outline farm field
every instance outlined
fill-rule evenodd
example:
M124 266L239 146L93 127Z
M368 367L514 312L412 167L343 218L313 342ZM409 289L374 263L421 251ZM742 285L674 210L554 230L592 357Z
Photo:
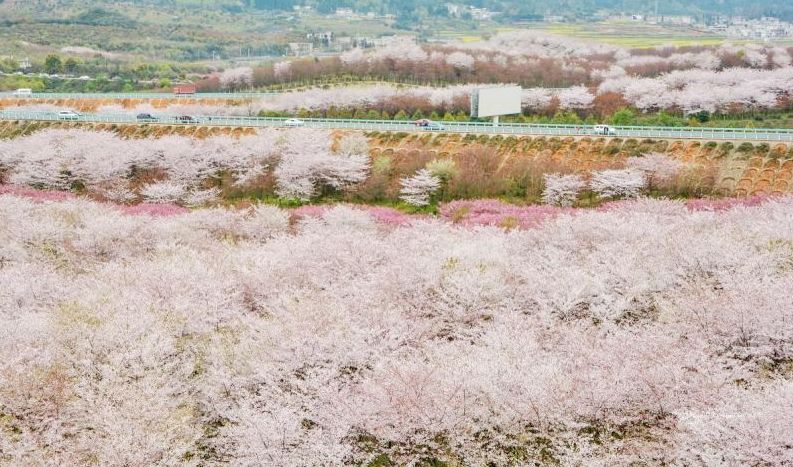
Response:
M790 301L793 205L789 197L765 202L691 205L663 200L625 201L600 210L569 211L529 229L470 228L421 217L402 223L380 222L364 210L342 206L302 215L267 206L232 209L134 209L44 192L7 191L0 195L0 310L0 381L2 461L11 465L110 463L344 465L619 464L645 461L693 464L791 462L789 412L793 407Z
M606 21L597 23L565 24L554 24L540 29L549 33L580 39L596 41L621 46L637 48L643 48L675 46L679 47L692 46L717 46L729 40L725 37L701 31L688 27L658 25L627 21ZM736 42L730 38L729 42Z
M668 2L493 0L466 3L411 0L0 0L0 466L385 467L793 466L793 71L793 7L773 0Z

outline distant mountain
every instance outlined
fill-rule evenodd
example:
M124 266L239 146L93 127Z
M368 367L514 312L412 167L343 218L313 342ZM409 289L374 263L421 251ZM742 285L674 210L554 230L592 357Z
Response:
M737 15L753 17L770 16L793 18L793 4L787 1L773 0L585 0L457 0L447 1L409 0L268 0L251 0L239 2L260 9L290 9L295 5L311 4L320 11L330 12L340 8L350 8L360 11L376 11L380 13L407 14L414 12L422 12L428 15L442 15L446 13L445 3L455 3L488 8L495 11L503 12L509 16L540 16L548 14L586 17L601 11L635 13L673 15Z
M86 9L108 5L118 6L123 4L148 5L166 10L182 8L224 10L231 12L242 11L248 8L270 10L290 10L295 6L310 5L322 12L332 12L339 8L351 8L358 11L372 11L380 13L402 14L417 12L427 15L443 15L447 10L445 3L455 3L487 8L513 16L528 15L540 16L547 14L588 16L600 11L635 13L657 13L667 15L691 14L696 15L724 15L793 17L793 3L781 0L560 0L553 1L543 0L299 0L133 0L122 1L102 0L0 0L0 5L5 7L31 9L41 12L48 11L56 15L60 8L71 9L82 7Z

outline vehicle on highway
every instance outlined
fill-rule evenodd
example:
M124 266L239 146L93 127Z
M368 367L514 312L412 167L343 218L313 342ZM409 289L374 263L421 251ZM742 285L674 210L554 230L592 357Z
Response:
M200 122L194 117L187 115L182 115L180 116L174 117L175 122L185 124L196 124Z
M31 88L20 88L13 92L14 97L15 96L22 97L27 97L32 96L33 93Z
M434 131L442 131L446 129L446 128L442 123L434 122L430 122L430 124L425 127L427 130Z
M611 126L607 125L595 125L593 131L594 135L611 136L616 136L617 132L615 128Z
M291 118L284 121L284 126L291 127L301 127L305 125L305 121L295 118Z
M81 114L77 112L69 110L65 110L63 111L59 111L58 114L58 119L61 120L70 121L74 121L78 120L81 116Z
M158 122L159 120L160 119L154 116L149 113L140 113L136 116L136 120L139 122Z
M414 124L420 128L431 131L441 131L445 129L444 125L438 122L433 121L428 119L420 119L413 122Z
M196 94L197 90L196 86L191 84L185 84L179 85L173 87L172 91L175 96L194 95Z

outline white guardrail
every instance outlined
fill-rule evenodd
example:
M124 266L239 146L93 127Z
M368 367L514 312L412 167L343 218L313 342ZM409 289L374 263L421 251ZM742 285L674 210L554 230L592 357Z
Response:
M277 92L237 92L215 93L178 94L170 93L142 92L114 93L42 93L20 94L13 92L0 92L0 98L9 98L30 100L53 99L160 99L202 99L253 99L277 95L281 94Z
M770 129L679 127L612 126L614 134L607 135L597 134L593 126L571 125L501 123L497 126L488 122L438 122L439 126L433 129L418 126L410 121L337 119L310 118L297 120L288 118L229 116L191 116L191 121L172 114L155 114L152 119L140 118L135 114L80 114L69 116L61 115L57 112L35 111L0 111L0 119L24 121L61 121L102 123L183 125L257 127L299 127L326 129L349 129L375 131L430 132L544 136L610 136L624 138L723 140L778 142L793 142L793 130Z

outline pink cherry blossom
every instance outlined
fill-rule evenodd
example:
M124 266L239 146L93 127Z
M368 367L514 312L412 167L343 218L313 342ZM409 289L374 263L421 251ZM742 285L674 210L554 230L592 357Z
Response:
M3 461L16 465L146 464L225 463L248 465L366 464L382 458L401 466L423 458L474 465L553 462L565 465L624 465L653 459L666 464L791 464L791 391L787 364L793 356L793 326L789 320L791 271L789 245L793 240L793 200L784 196L722 210L689 209L682 201L642 199L617 202L602 210L510 205L494 200L456 202L441 207L441 220L420 216L403 225L385 228L363 209L347 206L324 207L321 215L290 224L288 212L272 206L197 209L177 215L125 215L125 208L84 199L40 201L8 193L0 194L0 392L4 423L14 428L0 431ZM531 229L502 228L522 223ZM158 212L169 205L147 206Z

